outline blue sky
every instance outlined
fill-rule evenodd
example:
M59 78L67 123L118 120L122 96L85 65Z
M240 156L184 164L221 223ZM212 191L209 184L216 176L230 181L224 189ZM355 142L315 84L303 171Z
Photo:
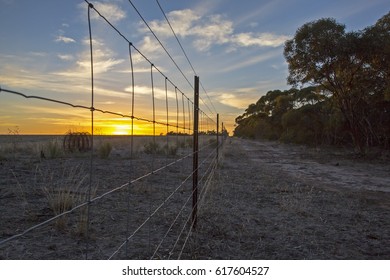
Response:
M290 88L286 83L287 65L283 56L284 41L293 37L297 29L304 23L324 17L331 17L346 25L347 30L359 30L371 25L388 12L390 7L388 0L329 0L325 1L301 0L195 0L159 0L210 98L201 89L201 94L208 107L201 103L202 110L214 118L214 111L218 112L229 130L233 130L234 120L251 103L255 102L269 90ZM81 0L56 1L52 0L0 0L0 87L89 106L90 81L87 12L87 4ZM96 107L129 114L129 91L130 87L128 45L92 11L92 30L94 40ZM62 133L68 129L87 126L88 113L39 101L25 100L0 93L0 134L8 134L8 128L19 127L21 133ZM91 1L105 16L188 96L192 97L193 90L156 41L127 0ZM134 4L156 33L187 77L192 83L194 74L172 34L155 0L132 0ZM135 55L136 87L136 116L150 118L150 66ZM164 80L157 75L155 80L158 115L163 119ZM128 126L101 118L101 126L111 127L110 133L120 132L119 126L128 131ZM170 106L174 112L174 90L169 88Z

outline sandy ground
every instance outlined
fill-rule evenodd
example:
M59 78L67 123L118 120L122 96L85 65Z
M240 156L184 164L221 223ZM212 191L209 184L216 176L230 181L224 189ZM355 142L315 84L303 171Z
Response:
M237 139L233 139L227 142L217 181L200 216L199 227L195 233L187 257L199 259L390 259L390 164L386 158L369 160L357 158L352 154L341 150L308 148L301 146L279 144L275 142L260 142Z
M271 142L252 141L232 138L227 140L213 180L208 184L201 180L202 191L209 186L205 199L199 207L198 225L185 244L189 230L188 221L191 211L192 180L187 178L191 173L192 157L187 158L144 179L104 197L90 207L90 217L89 240L85 241L85 209L75 211L59 224L52 223L30 232L0 247L0 259L108 259L126 238L134 233L128 244L119 250L113 259L174 259L178 258L187 259L390 259L390 166L388 158L361 159L346 151L333 149L317 149ZM76 202L84 201L88 183L90 158L86 155L62 156L52 159L39 159L39 148L34 147L35 155L28 154L26 149L0 157L0 240L22 232L26 229L48 219L54 215L44 190L50 186L56 188L55 193L69 184L77 186ZM109 139L114 146L108 159L94 158L93 173L93 197L97 197L131 180L176 160L191 150L187 148L179 149L177 156L152 156L139 150L147 140L140 138L136 145L137 153L130 159L127 140ZM212 150L205 150L201 155L201 163ZM162 205L157 214L152 215L153 210ZM207 161L200 174L206 174ZM146 221L145 225L138 229Z

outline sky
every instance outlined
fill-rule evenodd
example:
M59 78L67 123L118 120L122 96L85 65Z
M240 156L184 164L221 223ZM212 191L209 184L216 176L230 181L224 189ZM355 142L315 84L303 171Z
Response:
M189 64L155 0L129 0L91 1L95 8L114 26L171 81L165 91L165 77L153 69L153 88L155 96L155 121L166 122L166 92L168 96L168 122L175 127L177 123L177 107L175 87L179 88L179 126L188 128L191 124L182 116L188 114L187 103L183 115L181 92L193 101L193 86L195 74L200 77L201 87L200 92L203 130L214 129L217 112L229 132L234 131L234 119L269 90L290 88L286 81L289 71L283 55L284 42L292 38L299 27L308 22L322 18L333 18L346 26L347 31L357 31L372 25L390 10L388 0L229 0L158 0L192 64ZM88 4L82 0L55 1L51 0L0 0L0 84L1 88L91 107L91 79L88 19ZM90 13L93 44L94 70L94 108L131 115L131 97L132 87L128 43L92 9ZM1 91L0 96L0 134L8 134L16 131L21 134L63 134L69 130L90 130L90 111L33 99L26 99ZM152 83L150 65L139 53L132 49L135 84L134 117L153 119ZM94 112L94 131L103 134L126 134L130 132L131 119ZM147 134L151 132L151 124L135 121L135 134ZM162 43L177 65L175 65L142 20L130 2L134 5ZM157 133L164 133L165 128L159 127ZM177 128L169 127L173 131Z

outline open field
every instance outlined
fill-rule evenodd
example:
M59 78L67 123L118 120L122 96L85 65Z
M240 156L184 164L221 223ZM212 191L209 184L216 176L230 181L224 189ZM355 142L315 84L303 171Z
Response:
M390 259L390 165L387 155L365 160L343 150L306 148L302 146L280 144L275 142L260 142L231 138L225 142L222 159L199 210L198 228L191 235L181 257L185 259ZM192 158L188 157L182 161L133 184L131 188L124 188L92 204L90 216L91 225L89 229L88 258L107 259L128 234L134 231L167 196L180 186L166 205L131 239L126 250L121 250L114 258L178 258L186 237L179 237L190 211L190 205L182 206L191 194L192 180L186 181L186 177L191 174ZM59 154L50 159L48 144L54 141L52 137L31 139L21 136L17 139L7 136L0 139L0 212L0 239L6 238L51 217L55 214L48 197L69 185L73 188L71 199L75 203L85 200L89 178L90 158L89 153ZM129 137L102 137L96 139L96 156L93 163L92 197L96 197L158 167L174 161L191 152L190 137L178 137L184 142L172 155L161 153L152 155L145 150L145 144L152 141L152 137L136 137L133 144L133 153L129 148ZM35 230L0 247L0 259L85 259L85 208L80 208L68 217ZM112 150L107 158L99 157L98 149L106 142L112 143ZM168 140L169 146L174 146L179 138L156 137L162 148ZM204 158L213 151L210 147L200 156ZM205 145L211 140L204 138L201 142ZM45 154L44 160L39 154L43 150ZM175 218L176 222L169 228Z
M191 212L192 184L192 149L190 136L170 137L135 136L132 145L129 136L95 136L95 149L91 167L91 152L82 152L65 153L62 148L62 137L58 136L4 136L0 138L0 210L2 214L0 218L0 240L22 233L27 229L45 221L86 201L90 191L92 198L100 198L91 204L89 229L87 226L87 207L85 206L46 225L35 229L14 240L0 246L0 259L84 259L88 250L88 258L96 259L119 258L177 258L188 232L188 218ZM199 139L202 148L199 161L206 163L200 166L199 173L205 175L208 171L208 156L214 152L213 141L204 136ZM113 255L129 235L133 235L127 245ZM111 146L109 154L101 154L101 148L106 146ZM88 233L89 239L88 246L85 238Z

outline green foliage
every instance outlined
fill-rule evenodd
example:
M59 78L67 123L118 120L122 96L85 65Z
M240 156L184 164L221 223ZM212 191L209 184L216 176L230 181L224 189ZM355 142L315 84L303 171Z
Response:
M333 19L322 19L304 24L296 33L293 39L286 42L284 52L289 68L288 82L295 86L299 85L314 84L331 93L333 102L341 112L346 124L346 128L352 138L353 144L359 152L364 152L365 147L378 145L383 146L389 146L388 140L390 113L388 109L390 105L387 99L388 89L390 85L390 52L389 48L390 40L390 12L372 26L357 32L346 32L344 25L338 23Z
M360 152L364 152L367 147L378 146L386 148L390 148L390 36L390 12L374 25L363 30L355 32L346 32L344 25L338 23L333 19L322 19L307 23L298 29L294 37L285 44L284 53L289 69L288 81L290 85L303 87L283 91L277 90L269 91L254 104L250 104L243 115L237 117L234 135L251 138L279 139L283 141L316 145L323 144L351 144Z

